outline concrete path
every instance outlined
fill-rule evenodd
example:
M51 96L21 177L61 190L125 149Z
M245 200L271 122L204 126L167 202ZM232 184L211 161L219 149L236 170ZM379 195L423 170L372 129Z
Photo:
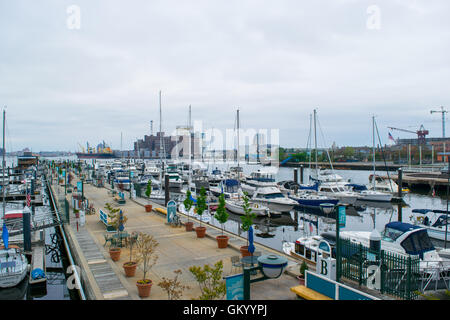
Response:
M230 234L230 243L228 248L218 249L215 235L221 233L217 227L207 225L207 237L201 239L197 238L195 232L186 232L184 227L177 228L166 225L166 216L155 212L146 213L143 205L145 200L141 199L136 202L126 197L126 204L120 207L128 218L124 229L130 233L134 231L150 234L160 243L157 249L158 260L147 276L153 281L150 297L144 299L161 300L167 299L167 294L157 285L163 277L170 278L175 277L173 271L180 269L182 273L179 279L183 285L187 285L191 288L185 291L182 298L187 299L197 298L200 294L199 287L188 267L197 266L212 265L221 259L224 265L223 276L236 273L236 269L232 270L231 256L241 256L238 247L245 244L245 239ZM98 188L91 185L85 184L84 195L96 209L96 215L86 216L86 225L76 232L73 213L71 219L71 225L84 256L88 262L88 267L92 273L105 299L140 299L137 294L136 281L143 277L143 272L138 268L135 277L129 278L125 277L122 264L129 260L129 250L123 247L120 261L114 262L109 258L108 248L103 247L104 241L105 227L99 219L99 209L103 209L107 202L117 207L112 197L105 188ZM279 279L260 282L252 284L251 299L276 300L295 299L295 295L288 289L299 283L292 275L284 274ZM277 251L256 244L256 250L265 254ZM296 266L297 262L290 260L290 264Z

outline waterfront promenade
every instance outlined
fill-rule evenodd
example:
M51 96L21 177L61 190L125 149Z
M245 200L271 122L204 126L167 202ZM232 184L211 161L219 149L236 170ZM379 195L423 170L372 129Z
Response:
M128 218L125 228L127 232L143 232L154 236L159 243L156 251L159 258L147 276L153 283L150 296L143 299L162 300L167 299L167 293L157 285L163 277L174 278L174 270L181 269L182 273L179 279L183 285L188 285L190 289L184 291L182 298L189 300L200 296L200 288L188 268L192 266L212 265L221 259L224 265L223 272L224 276L237 273L235 268L232 274L231 256L241 256L238 247L245 244L246 239L227 233L230 238L229 247L224 249L218 249L215 236L222 232L218 228L203 223L207 228L207 237L201 239L197 238L195 232L186 232L184 227L175 228L166 224L166 216L154 211L146 214L144 206L148 202L143 199L133 200L126 196L126 204L119 206ZM123 263L129 260L129 252L127 248L122 249L120 261L113 262L109 256L108 247L103 246L106 228L99 218L99 209L104 209L106 202L117 206L106 188L98 188L88 184L84 184L84 195L96 209L96 215L86 215L86 225L77 228L74 215L71 207L71 224L64 227L74 243L73 249L79 257L78 262L85 275L85 284L93 299L141 299L137 294L136 281L142 278L143 273L138 267L135 277L126 278L122 267ZM289 257L289 272L276 279L251 284L251 300L278 300L295 299L295 295L288 289L298 283L294 276L298 269L297 262ZM283 254L255 243L256 251L261 251L263 255L270 253ZM53 185L54 192L64 195L64 187ZM182 222L187 219L180 213ZM70 201L71 193L65 197ZM152 202L153 208L160 207ZM195 219L194 226L199 225Z

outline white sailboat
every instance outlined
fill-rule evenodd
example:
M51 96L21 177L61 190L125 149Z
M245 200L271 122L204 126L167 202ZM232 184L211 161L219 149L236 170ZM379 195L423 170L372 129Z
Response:
M6 204L5 199L6 195L5 190L7 188L2 188L3 197L2 224L3 225L2 230L3 245L0 249L0 288L7 288L17 286L20 282L24 280L29 269L29 266L26 258L19 247L15 246L9 246L8 241L9 241L8 230L5 223L5 212ZM5 109L3 112L3 150L5 150ZM2 170L4 171L6 167L5 156L5 152L3 152Z

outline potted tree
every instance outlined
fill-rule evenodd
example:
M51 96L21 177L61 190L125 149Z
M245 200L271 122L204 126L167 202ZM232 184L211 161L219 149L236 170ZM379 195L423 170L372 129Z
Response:
M252 211L249 204L249 200L248 196L246 192L244 192L243 200L244 204L243 205L243 209L245 213L245 215L240 217L242 222L241 228L244 232L248 232L248 231L253 224L253 220L256 216ZM245 246L241 246L240 249L242 257L249 256L252 254L248 251L249 240L248 237L248 233L247 235L247 245Z
M185 285L182 285L178 278L182 273L183 272L179 269L174 271L175 275L175 279L168 279L164 277L162 277L162 281L157 285L164 290L165 290L168 296L168 300L177 300L181 299L182 294L185 289L190 289L190 287Z
M224 224L227 222L229 215L226 210L225 205L225 201L224 194L219 195L219 205L214 216L217 221L222 224L222 235L217 236L216 239L218 244L218 248L226 248L228 245L229 236L224 235Z
M194 276L199 285L201 291L201 295L197 298L200 300L219 300L223 298L226 293L226 286L222 276L223 270L223 262L220 260L214 264L214 268L209 265L206 265L202 268L198 266L193 266L188 269Z
M204 212L206 209L206 192L204 188L205 187L202 187L199 195L197 198L197 213L200 217L200 226L195 228L196 234L197 234L197 238L204 238L205 236L206 231L206 227L203 227L201 217Z
M308 267L305 261L303 260L299 270L300 271L300 275L296 277L299 281L300 286L301 285L305 285L305 272L308 268Z
M186 198L183 203L184 205L185 211L186 209L187 219L188 219L186 223L185 222L185 227L186 231L192 231L193 229L193 222L189 220L189 213L193 205L193 201L191 198L191 191L189 190L187 190L186 194Z
M152 190L152 183L151 179L149 179L147 184L147 188L145 192L147 198L151 198L150 197ZM145 207L146 212L151 212L152 210L152 205L150 204L146 204Z
M137 262L142 265L143 274L143 278L137 281L136 284L138 291L140 297L147 297L150 295L151 287L153 283L150 279L146 278L147 274L151 268L156 262L158 258L156 254L156 248L159 244L152 236L141 232L138 235L136 242L137 252Z
M127 217L120 213L121 210L118 208L113 208L109 203L105 203L105 208L108 212L108 216L111 220L111 226L115 229L113 230L117 230L117 240L119 239L120 233L121 232L120 228L121 224L123 226L127 220ZM114 242L114 245L110 247L109 251L111 259L114 261L118 261L120 259L121 249L116 243L118 242Z
M129 261L124 263L123 266L125 273L127 277L131 277L135 276L135 274L137 266L137 262L132 259L132 253L133 247L136 242L137 238L137 233L133 231L129 238L130 253L130 257Z

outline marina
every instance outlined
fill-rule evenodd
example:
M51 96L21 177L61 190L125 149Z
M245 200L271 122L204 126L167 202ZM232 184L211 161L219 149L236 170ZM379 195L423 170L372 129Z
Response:
M288 316L304 317L310 311L322 317L337 316L338 309L307 306L308 301L389 301L396 304L430 300L450 300L450 137L445 136L449 110L448 69L449 2L444 0L424 1L380 1L374 4L357 1L216 1L173 2L167 1L80 1L73 3L42 1L24 4L12 1L2 5L0 67L2 122L0 185L0 302L42 300L82 312L91 305L105 317L125 310L127 317L156 312L171 318L254 318L275 319ZM19 311L48 313L44 302ZM393 307L403 315L415 307ZM343 313L353 312L342 303Z

